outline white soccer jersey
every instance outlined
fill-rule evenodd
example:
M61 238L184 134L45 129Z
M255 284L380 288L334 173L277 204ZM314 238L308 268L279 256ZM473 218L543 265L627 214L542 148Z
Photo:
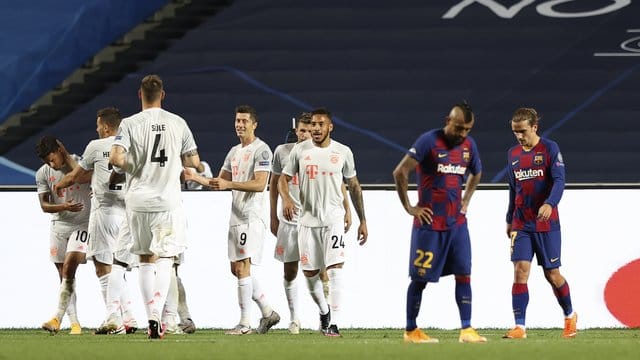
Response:
M91 185L94 200L93 204L97 207L111 207L115 206L124 208L124 201L125 187L123 184L109 185L109 180L111 173L111 167L109 163L109 155L115 136L94 140L87 145L82 158L78 163L84 170L93 170L91 181Z
M185 189L190 190L201 190L205 187L204 186L194 181L186 181L184 187ZM204 168L204 171L199 175L201 175L208 178L212 178L213 176L212 171L208 163L204 161L200 161Z
M282 144L276 147L273 158L272 173L275 175L281 175L283 170L288 163L291 150L294 147L295 143L289 143L285 144ZM297 174L295 174L288 183L289 193L299 213L301 208L300 199L300 193ZM290 221L285 219L280 206L279 205L277 214L279 221L294 225L298 224L298 218L299 214L294 214L294 218Z
M269 172L271 167L272 157L272 153L268 145L257 137L252 143L244 147L240 144L232 147L225 159L222 169L232 174L232 181L239 182L245 182L253 179L256 172L264 171ZM262 192L249 192L232 190L232 211L230 219L230 225L235 225L244 224L258 220L264 220L265 216L265 199L266 183Z
M181 205L181 194L180 175L182 171L181 154L197 149L192 133L185 120L174 114L160 108L150 108L122 120L118 133L113 144L121 146L127 151L127 193L125 197L128 209L143 212L157 212L168 211Z
M299 182L302 211L299 224L309 227L318 227L329 226L343 221L345 213L343 202L344 198L341 189L343 178L353 178L356 174L353 154L349 147L334 140L325 148L315 146L311 139L295 145L291 151L289 162L283 170L284 174L291 176L297 173Z
M63 189L63 194L60 198L53 190L53 186L63 178L65 174L62 171L56 170L45 164L39 168L36 174L36 182L38 195L45 193L51 193L51 202L55 204L61 204L71 200L75 202L83 204L83 209L78 212L64 211L52 214L52 221L58 221L67 223L71 225L83 225L88 223L90 211L91 211L90 188L89 184L79 184L75 183L67 188ZM81 159L75 154L71 155L77 162Z

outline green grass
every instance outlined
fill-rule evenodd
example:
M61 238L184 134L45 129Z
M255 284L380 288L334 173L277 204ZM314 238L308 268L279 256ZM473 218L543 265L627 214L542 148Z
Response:
M299 335L290 335L284 330L274 330L265 335L227 336L220 330L200 329L193 335L168 335L162 340L149 341L143 331L130 335L97 336L85 329L83 335L73 337L64 332L52 337L42 330L28 329L2 329L0 333L0 359L108 359L112 360L137 359L233 359L253 360L270 359L324 360L343 359L413 359L417 360L436 359L474 360L479 359L543 360L550 359L602 359L607 360L640 358L640 329L598 329L582 330L575 339L568 340L560 338L561 329L529 329L527 340L504 340L500 338L504 330L486 329L478 331L489 338L489 342L485 344L461 344L457 342L458 331L428 329L427 334L440 339L440 344L403 344L401 329L342 329L343 338L326 338L315 332L306 329Z

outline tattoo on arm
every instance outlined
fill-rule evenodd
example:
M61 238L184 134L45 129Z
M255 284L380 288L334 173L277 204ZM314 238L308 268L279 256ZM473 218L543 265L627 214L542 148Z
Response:
M358 180L355 176L348 180L348 188L352 203L361 222L366 221L364 210L363 198L362 193L362 189Z

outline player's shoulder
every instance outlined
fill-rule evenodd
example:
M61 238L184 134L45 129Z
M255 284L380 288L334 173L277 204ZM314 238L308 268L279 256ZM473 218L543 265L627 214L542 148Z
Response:
M111 136L107 137L98 139L94 139L89 142L87 146L87 150L92 150L96 149L109 148L113 142L115 138L114 136Z
M351 152L351 148L347 145L336 140L332 138L329 147L333 150L338 150L344 152Z
M516 155L522 152L522 147L520 144L516 144L509 148L507 152L509 155L510 156Z
M40 178L40 177L44 176L49 173L52 169L49 165L45 164L44 164L40 166L36 172L36 178Z
M162 116L166 119L174 122L178 125L188 127L187 123L185 119L179 115L171 112L164 109L160 109L161 113Z
M550 139L543 137L542 138L541 136L540 141L550 152L559 151L559 145L554 141Z
M257 149L265 149L269 150L270 153L271 151L270 147L265 141L261 140L263 139L257 138L253 141L252 145Z
M477 144L475 140L472 136L469 135L465 137L464 143L466 143L475 148L477 148Z
M444 140L444 132L440 129L433 129L426 131L419 135L415 143L434 144L435 144L438 139L440 139Z
M285 154L290 152L292 148L297 144L295 143L283 143L285 144L281 144L277 145L274 151L274 157L277 153L278 155L284 153L286 153Z

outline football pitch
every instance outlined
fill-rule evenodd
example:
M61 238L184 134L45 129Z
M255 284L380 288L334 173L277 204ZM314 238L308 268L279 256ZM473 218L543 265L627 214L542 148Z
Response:
M561 329L529 329L527 340L501 340L504 329L480 329L479 333L487 337L489 341L484 344L458 344L458 331L427 329L428 334L441 340L439 344L404 344L402 340L403 331L399 329L342 329L342 338L327 338L312 330L302 330L299 335L291 335L285 330L272 330L266 335L225 336L223 330L201 329L190 335L167 335L163 340L148 340L143 329L132 335L94 335L87 328L82 335L71 336L64 329L54 337L40 329L1 329L0 334L0 359L164 359L317 359L451 359L462 360L517 359L563 359L640 359L640 329L595 329L581 330L575 339L561 339Z

